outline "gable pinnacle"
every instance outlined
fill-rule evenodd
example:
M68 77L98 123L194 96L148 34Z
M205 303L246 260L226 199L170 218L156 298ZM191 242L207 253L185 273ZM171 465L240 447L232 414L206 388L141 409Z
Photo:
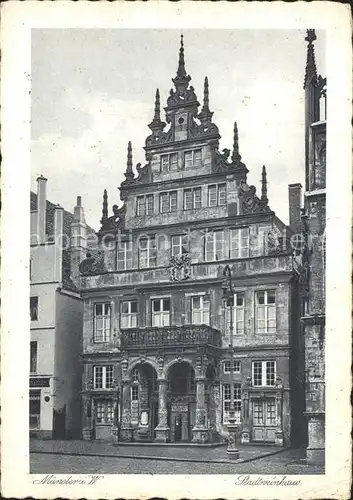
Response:
M181 39L179 53L179 61L178 66L177 75L181 77L185 77L186 75L185 64L184 53L183 34L181 34Z
M127 161L127 168L125 173L125 177L128 179L130 179L134 177L133 169L132 156L132 148L131 141L128 141Z
M208 78L206 75L204 82L204 89L203 106L200 112L197 116L203 125L206 125L210 123L213 115L213 112L210 111L209 106L209 89Z
M316 34L314 29L308 29L305 39L308 43L307 50L307 56L305 72L304 87L311 84L316 85L318 76L317 77L317 72L315 58L315 54L313 42L317 39Z
M205 110L209 110L209 87L208 78L206 75L204 82L204 94L203 107Z
M179 52L179 56L177 73L176 77L172 80L175 85L176 89L182 88L186 89L191 79L191 78L186 72L185 65L184 50L183 35L181 35L181 39Z
M103 198L102 219L102 221L107 220L108 216L108 200L107 191L108 190L104 189Z
M160 112L160 95L158 87L156 90L155 100L154 117L152 121L148 126L152 131L156 133L162 131L164 128L166 124L164 124L166 123L161 121Z
M160 97L159 90L157 87L156 91L155 102L155 108L154 121L160 121Z
M262 170L262 177L261 196L261 201L266 204L268 203L267 190L267 176L266 169L265 165L263 165Z
M236 165L240 164L241 156L239 153L239 142L238 131L237 122L234 122L233 142L233 145L232 162Z

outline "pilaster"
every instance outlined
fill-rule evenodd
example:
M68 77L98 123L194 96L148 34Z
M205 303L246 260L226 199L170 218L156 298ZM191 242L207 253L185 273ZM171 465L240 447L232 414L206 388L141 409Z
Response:
M158 379L159 389L159 396L158 419L158 424L155 429L156 435L155 441L164 442L168 442L170 429L167 422L167 379Z

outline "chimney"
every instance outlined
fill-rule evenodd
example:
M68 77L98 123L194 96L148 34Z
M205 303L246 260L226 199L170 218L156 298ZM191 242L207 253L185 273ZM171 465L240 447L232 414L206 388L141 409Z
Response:
M39 244L45 243L46 239L46 203L47 179L41 175L37 179L37 235Z
M288 185L289 207L289 226L294 233L300 232L301 227L301 217L302 195L302 184L298 183Z
M77 287L79 287L80 279L79 264L86 258L87 238L87 228L81 196L77 196L77 202L74 208L73 221L71 225L70 255L70 266L71 278Z
M54 276L54 280L60 283L62 282L62 259L63 257L62 252L63 248L67 243L63 234L63 223L64 209L59 205L55 205L54 222L54 232L55 254L55 261Z

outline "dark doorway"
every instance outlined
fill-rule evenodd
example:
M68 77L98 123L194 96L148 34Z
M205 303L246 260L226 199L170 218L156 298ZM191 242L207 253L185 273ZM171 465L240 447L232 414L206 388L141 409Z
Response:
M64 407L58 410L53 410L53 438L56 439L65 439L66 437L65 423L66 417L66 405L64 405Z
M180 415L176 415L175 418L175 442L180 442L182 439L182 419Z

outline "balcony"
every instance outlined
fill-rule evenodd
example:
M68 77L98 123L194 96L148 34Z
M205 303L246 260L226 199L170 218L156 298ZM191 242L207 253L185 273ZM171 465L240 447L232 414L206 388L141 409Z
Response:
M182 326L152 327L123 330L121 334L121 347L126 348L152 348L166 346L171 347L190 346L209 345L217 347L221 347L221 336L219 331L207 325L186 325Z

